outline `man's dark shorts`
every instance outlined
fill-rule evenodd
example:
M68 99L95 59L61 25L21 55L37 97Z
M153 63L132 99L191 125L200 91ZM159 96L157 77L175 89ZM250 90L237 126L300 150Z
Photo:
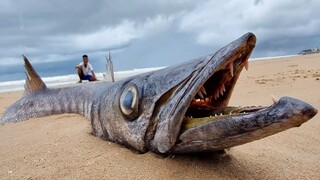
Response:
M88 75L90 74L86 75L82 75L82 78L80 79L85 80L90 80L92 77L92 75Z

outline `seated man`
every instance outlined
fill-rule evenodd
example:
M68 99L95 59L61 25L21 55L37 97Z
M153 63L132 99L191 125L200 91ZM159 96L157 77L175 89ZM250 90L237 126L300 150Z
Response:
M87 55L83 55L82 58L83 56L83 62L82 62L74 68L78 69L77 70L77 74L78 73L80 79L78 83L82 83L82 80L96 81L97 80L94 72L93 69L92 65L89 63L89 59Z

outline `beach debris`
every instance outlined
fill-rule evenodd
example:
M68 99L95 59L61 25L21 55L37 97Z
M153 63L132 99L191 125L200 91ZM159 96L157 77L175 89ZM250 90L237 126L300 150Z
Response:
M106 62L107 60L106 65L106 74L104 76L106 79L112 81L110 82L115 82L114 73L113 64L111 56L111 55L110 51L108 57L106 55Z

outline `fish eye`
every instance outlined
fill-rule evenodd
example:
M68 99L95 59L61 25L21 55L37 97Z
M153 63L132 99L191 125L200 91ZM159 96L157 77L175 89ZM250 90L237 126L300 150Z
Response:
M130 120L132 120L138 116L138 101L139 103L138 91L137 86L134 84L128 84L123 90L120 97L120 109L124 116Z

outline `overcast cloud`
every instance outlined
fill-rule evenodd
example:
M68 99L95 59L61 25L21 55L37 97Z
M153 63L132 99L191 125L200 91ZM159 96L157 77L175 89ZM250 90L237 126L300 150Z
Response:
M1 0L0 5L0 48L1 62L0 81L14 80L23 78L21 54L25 54L31 61L42 76L48 76L74 73L74 66L80 62L82 54L88 54L91 62L97 72L105 72L105 55L110 51L113 56L115 70L119 70L170 65L189 60L203 55L210 54L249 31L257 35L257 45L252 57L259 57L295 54L301 50L320 46L320 20L319 15L320 3L316 0L284 0L280 1L272 0L265 1L261 0L231 0L227 1L209 0L152 0L118 1L100 0L88 1L82 0L56 1L42 0Z

